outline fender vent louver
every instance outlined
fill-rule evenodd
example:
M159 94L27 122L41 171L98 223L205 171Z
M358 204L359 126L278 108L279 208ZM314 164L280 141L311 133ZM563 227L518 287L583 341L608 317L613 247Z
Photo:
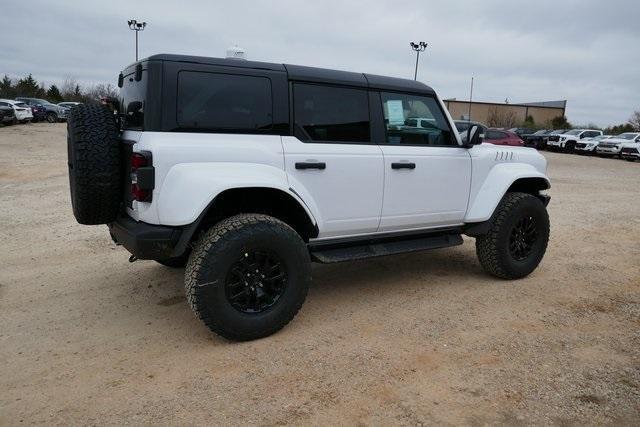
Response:
M494 161L512 161L516 159L516 157L512 151L497 151L496 154Z

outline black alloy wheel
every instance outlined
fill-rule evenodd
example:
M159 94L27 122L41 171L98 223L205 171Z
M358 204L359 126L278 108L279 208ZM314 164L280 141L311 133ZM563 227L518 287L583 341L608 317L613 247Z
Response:
M278 301L285 291L287 284L287 275L282 261L275 252L266 250L253 249L245 252L239 258L230 268L225 283L225 293L228 301L235 309L243 313L260 313L266 311Z
M526 216L518 220L511 232L509 242L509 251L511 255L515 260L520 261L525 259L530 255L532 251L538 236L535 219L531 216Z

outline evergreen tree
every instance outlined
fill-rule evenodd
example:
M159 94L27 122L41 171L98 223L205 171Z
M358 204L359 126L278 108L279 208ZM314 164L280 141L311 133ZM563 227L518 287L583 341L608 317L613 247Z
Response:
M41 88L30 73L27 77L19 80L15 88L16 94L17 96L36 97L42 96Z
M83 98L82 92L78 83L76 86L73 93L74 101L82 102Z
M552 127L555 129L570 129L572 126L568 121L565 116L558 116L551 121Z
M57 86L52 84L46 94L46 98L50 101L54 103L58 103L63 101L63 98Z
M14 87L12 86L12 82L10 78L5 74L3 78L0 82L0 98L4 98L13 99L16 95Z

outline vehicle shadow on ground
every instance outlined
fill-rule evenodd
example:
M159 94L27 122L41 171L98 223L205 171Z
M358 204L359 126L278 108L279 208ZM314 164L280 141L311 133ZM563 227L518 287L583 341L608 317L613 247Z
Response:
M347 310L350 302L344 295L358 296L382 303L389 297L408 288L422 287L426 289L445 286L460 286L461 283L482 285L492 279L485 275L477 261L472 246L467 241L465 245L446 249L374 258L364 260L332 264L313 264L311 288L305 306L329 303L334 310ZM210 335L209 331L192 315L184 294L184 269L173 269L151 262L145 262L138 269L135 282L128 276L121 278L130 282L129 291L138 295L135 308L140 316L139 320L165 318L169 323L188 323L187 327L201 330L196 335ZM304 313L307 321L314 322L313 317L321 315L321 310L309 310ZM216 337L215 341L228 342Z

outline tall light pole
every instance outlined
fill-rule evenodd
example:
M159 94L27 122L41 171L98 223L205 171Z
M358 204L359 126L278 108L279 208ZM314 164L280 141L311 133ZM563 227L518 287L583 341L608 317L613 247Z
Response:
M472 76L471 80L470 93L469 101L468 116L468 120L470 123L471 119L471 113L473 94L474 77Z
M138 61L138 34L140 31L144 31L145 28L147 24L144 22L139 23L137 20L133 19L128 21L129 29L135 31L135 48L136 56L135 54L136 62Z
M417 80L417 74L418 64L420 52L424 51L428 45L428 43L421 41L419 42L410 42L410 47L411 45L412 50L416 51L417 55L416 58L416 62L414 76L414 80Z

